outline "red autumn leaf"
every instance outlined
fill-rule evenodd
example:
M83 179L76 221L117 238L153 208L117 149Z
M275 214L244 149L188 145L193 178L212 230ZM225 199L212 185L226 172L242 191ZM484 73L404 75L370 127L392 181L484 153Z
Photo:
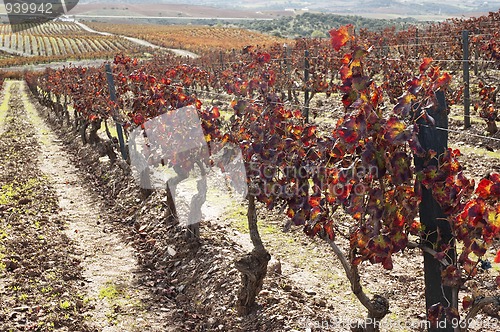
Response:
M382 102L382 91L379 89L375 88L372 92L370 97L370 101L373 107L375 108L379 105L378 104Z
M218 118L220 117L220 113L218 108L216 107L215 106L212 110L212 115L213 113L214 118Z
M496 255L494 261L496 263L500 263L500 250L499 250Z
M419 68L421 74L422 73L424 72L429 68L430 64L433 60L432 58L424 58L422 63Z
M397 185L402 185L400 184L408 183L412 177L413 172L412 171L412 159L407 153L402 151L397 151L391 158L391 165L393 174L392 175L392 182Z
M385 131L384 138L391 143L394 144L402 143L408 140L411 136L411 132L406 132L406 127L405 123L401 121L396 117L391 117L387 122L385 126Z
M393 264L391 256L387 256L389 257L384 258L382 264L384 268L384 269L388 270L392 270L393 268Z
M309 200L309 204L314 208L319 206L321 199L321 197L313 196L315 197L310 197Z
M441 276L443 279L443 284L447 286L453 287L457 287L460 285L461 281L461 271L454 265L449 265L441 272Z
M483 178L478 185L477 190L476 188L476 193L479 197L483 198L487 198L491 195L491 191L493 183L488 179Z
M422 88L422 80L416 77L415 76L414 78L406 82L406 84L408 87L408 92L412 93L410 94L416 95Z
M314 135L315 135L317 127L315 126L310 126L306 128L306 137L310 137Z
M140 114L136 114L133 116L133 120L136 125L138 125L142 124L145 120L145 119L143 115L139 113Z
M393 112L398 115L404 117L408 116L411 110L412 102L415 97L410 93L406 93L404 94L398 98L398 104L394 107Z
M196 103L195 104L197 109L201 109L201 101L202 100L196 99Z
M341 79L344 82L348 79L352 77L352 71L351 67L347 65L343 65L340 69L339 71Z
M259 53L257 57L257 61L261 63L268 63L270 61L271 57L269 53Z
M419 234L423 229L423 228L422 224L418 221L415 220L411 223L410 228L410 234L415 235Z
M353 104L358 98L359 95L358 94L355 90L351 90L351 91L347 93L342 96L342 102L345 108L347 108Z
M335 230L333 226L333 222L330 220L325 223L324 227L323 227L330 240L334 240L335 238Z
M496 183L500 183L500 173L490 173L489 175L489 179L494 182Z
M315 221L316 219L321 217L321 209L319 207L315 207L311 210L310 219L311 220Z
M360 134L360 125L356 118L352 117L350 117L341 127L337 129L337 133L339 137L343 139L346 143L352 143L356 142L359 138Z
M432 81L436 80L439 76L441 71L439 66L434 66L432 67L431 67L427 75L431 80Z
M391 234L391 239L393 242L394 250L402 250L406 247L408 243L408 239L407 235L403 232L398 232L392 235Z
M480 243L476 238L472 243L470 247L471 250L476 256L481 257L485 255L487 250L487 249L484 243Z
M433 86L433 90L436 90L442 87L443 87L447 86L450 82L452 77L451 76L449 73L444 73L434 82Z
M466 309L470 308L474 301L472 297L468 296L465 296L462 301L462 306L464 310L468 310Z
M343 26L338 29L333 29L329 31L329 33L331 37L331 43L333 48L337 51L339 51L341 47L343 47L349 40L349 35L348 26Z

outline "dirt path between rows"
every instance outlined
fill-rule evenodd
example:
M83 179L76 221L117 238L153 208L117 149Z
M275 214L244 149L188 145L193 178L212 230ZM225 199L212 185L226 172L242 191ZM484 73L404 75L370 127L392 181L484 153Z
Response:
M151 48L165 50L174 53L175 55L187 57L192 58L196 58L199 56L196 54L185 50L179 49L175 49L167 48L153 44L145 40L133 37L123 35L119 35L119 37L126 39L132 42L142 46L151 47ZM76 21L75 23L83 29L88 32L97 34L105 36L113 36L113 34L107 32L103 32L97 31L91 28L83 23Z
M5 83L4 81L4 86L0 94L0 135L1 135L4 129L3 129L7 112L9 106L8 105L9 99L8 95L10 92L11 85L11 81L6 81Z
M112 229L101 222L102 203L82 186L79 171L70 160L61 143L36 112L34 105L28 100L25 82L12 82L16 93L20 93L31 123L35 126L37 139L42 147L38 156L41 171L48 176L59 198L60 215L67 223L66 235L77 243L82 267L86 297L91 306L92 325L99 331L113 332L130 331L170 331L166 317L168 310L157 312L149 312L144 300L149 298L148 291L137 284L141 274L133 249L122 241L120 235L113 233Z

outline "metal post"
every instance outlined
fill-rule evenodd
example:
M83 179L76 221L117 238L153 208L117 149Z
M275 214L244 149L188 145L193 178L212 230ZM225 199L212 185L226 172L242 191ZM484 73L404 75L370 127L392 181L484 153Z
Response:
M477 37L475 39L474 47L475 45L474 54L474 75L477 76L478 74L478 69L479 51L479 43ZM475 29L475 34L478 35L479 33L479 29Z
M221 66L222 70L225 70L224 65L223 58L223 54L221 50L219 54L219 59Z
M305 85L304 106L303 115L304 117L307 124L309 121L309 82L308 84L309 78L309 70L310 66L309 59L309 51L305 49L304 70L304 81Z
M450 245L449 260L454 264L455 256L455 245L450 224L439 203L435 200L431 189L427 189L422 184L422 198L419 208L420 219L425 228L424 234L425 238L422 239L423 245L432 248L441 248L442 245ZM443 265L431 254L424 252L424 275L426 306L427 309L434 305L439 303L445 307L449 305L456 306L454 299L458 297L458 289L442 285L441 271L443 270ZM444 92L437 90L436 95L438 106L435 110L430 110L430 114L435 120L435 126L430 126L422 120L419 120L420 128L418 136L420 143L424 149L436 151L438 155L444 153L447 148L448 134L447 130L438 130L436 127L448 129L448 118L446 110L447 109ZM454 329L450 321L442 321L437 328L430 328L428 332L453 332ZM426 166L426 158L415 157L415 167L418 172ZM437 165L437 161L433 160L432 163Z
M418 28L416 28L415 33L415 40L416 38L415 45L415 55L418 60L419 56L419 37Z
M469 68L469 30L462 30L463 54L463 67L464 89L464 125L465 129L470 128L471 124L470 117L470 91Z

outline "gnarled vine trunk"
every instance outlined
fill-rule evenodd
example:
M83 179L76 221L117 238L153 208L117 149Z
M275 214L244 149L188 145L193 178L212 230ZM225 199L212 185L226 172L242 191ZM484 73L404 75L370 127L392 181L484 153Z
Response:
M92 144L96 144L100 142L100 138L98 134L97 133L98 131L101 127L102 120L100 119L96 119L90 123L89 138L89 143Z
M86 120L82 118L81 117L79 126L78 128L82 142L84 145L88 143L87 134L86 136L86 131L89 125L89 122Z
M188 219L187 234L187 238L193 240L199 240L200 236L200 222L202 218L202 214L201 209L206 200L207 188L207 183L206 172L203 164L200 160L195 163L200 167L201 178L197 182L197 193L192 197L189 210Z
M498 131L498 127L495 120L491 121L487 121L487 131L489 135L495 135Z
M256 297L262 288L263 282L267 272L267 266L271 257L264 247L258 231L255 197L249 193L248 198L248 209L247 216L250 235L254 248L251 252L247 254L235 261L235 266L241 274L241 285L238 296L237 305L237 311L240 316L246 315L253 311L256 306Z
M379 295L374 295L372 299L369 299L365 292L364 292L360 282L360 277L357 265L352 264L352 257L354 253L351 249L350 254L350 259L348 260L342 251L335 242L329 240L330 245L338 259L339 259L350 282L352 291L361 303L368 311L367 318L365 321L354 324L350 327L353 332L379 332L380 330L381 322L385 316L389 313L389 301L385 298Z

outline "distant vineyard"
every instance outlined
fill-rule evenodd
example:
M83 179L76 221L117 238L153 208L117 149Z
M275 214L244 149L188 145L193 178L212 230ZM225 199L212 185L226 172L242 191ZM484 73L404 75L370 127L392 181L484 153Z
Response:
M123 38L115 36L104 36L87 32L75 23L63 22L51 22L24 30L18 33L13 33L10 25L0 25L0 45L2 50L17 55L16 57L9 57L0 59L0 66L4 67L9 66L52 61L57 60L107 58L111 58L117 53L126 51L129 54L139 54L148 50L144 47L140 47L133 43Z
M238 28L197 26L173 26L151 25L117 24L86 22L86 24L96 30L125 35L146 40L157 45L169 48L180 48L200 53L215 50L221 50L225 51L235 49L240 49L248 45L258 45L262 46L286 42L286 39L276 37Z

